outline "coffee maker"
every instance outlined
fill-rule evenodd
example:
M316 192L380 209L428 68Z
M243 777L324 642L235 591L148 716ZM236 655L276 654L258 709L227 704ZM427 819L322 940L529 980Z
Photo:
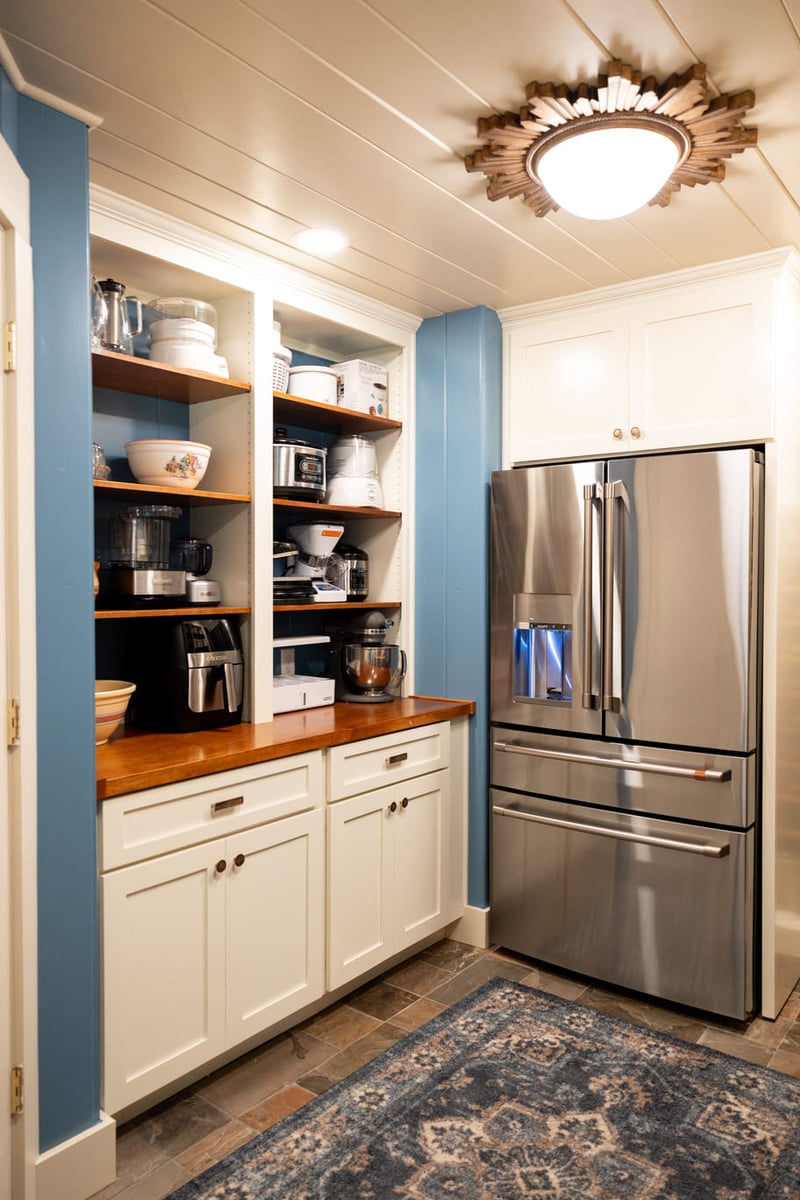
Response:
M171 522L182 515L182 508L168 505L144 505L131 507L112 516L108 524L109 536L107 551L100 558L105 561L99 572L99 589L98 604L107 607L135 607L139 606L170 607L184 602L186 590L186 572L169 568L169 546Z
M336 700L364 703L382 703L397 699L397 688L406 674L406 654L398 646L386 642L387 632L394 623L378 610L373 610L356 617L347 628L337 630L332 638L332 652Z
M143 622L148 628L140 633L140 641L132 678L137 683L136 703L130 706L130 720L138 727L166 732L191 732L241 723L244 688L244 661L236 617L199 617L177 621L158 620Z

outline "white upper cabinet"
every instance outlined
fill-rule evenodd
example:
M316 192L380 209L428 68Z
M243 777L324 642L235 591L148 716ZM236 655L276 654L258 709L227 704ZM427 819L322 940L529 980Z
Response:
M509 464L770 440L775 436L776 402L785 379L786 337L781 333L785 298L795 287L796 260L790 251L780 251L673 275L551 304L506 310L500 314L505 333L504 462Z

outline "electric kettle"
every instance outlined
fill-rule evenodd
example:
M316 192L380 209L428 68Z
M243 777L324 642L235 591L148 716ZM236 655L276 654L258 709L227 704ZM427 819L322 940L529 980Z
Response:
M128 308L129 301L125 296L125 285L111 278L96 282L96 288L105 303L105 313L99 314L96 335L101 346L106 349L127 354L133 354L133 338L142 332L142 306L140 300L130 297L130 303L135 303L137 310L137 328L131 329Z

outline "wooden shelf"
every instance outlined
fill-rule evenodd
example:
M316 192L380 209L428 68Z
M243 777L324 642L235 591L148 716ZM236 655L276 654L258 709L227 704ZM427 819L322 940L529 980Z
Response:
M291 425L311 428L328 433L356 433L397 431L402 429L402 423L388 418L372 416L355 410L305 399L278 392L273 392L273 417L275 422L284 422Z
M336 506L320 503L297 501L275 498L272 503L275 509L285 510L289 513L305 514L322 519L384 518L397 519L402 517L401 511L379 509L374 507L354 507Z
M398 610L401 606L401 601L368 601L324 603L313 601L305 604L287 605L274 604L273 609L275 616L287 612L309 612L343 610L342 611L382 609Z
M199 371L189 370L106 350L92 350L93 382L96 386L189 404L198 403L227 396L250 393L251 387L249 383Z
M95 499L103 499L135 502L137 498L143 502L201 505L225 503L251 503L251 497L245 494L167 487L160 488L136 483L119 482L111 480L94 480L93 485L97 494Z
M226 606L195 605L179 608L160 608L150 607L115 609L96 609L95 614L96 620L113 619L132 619L162 617L174 618L178 617L215 616L250 613L250 607Z

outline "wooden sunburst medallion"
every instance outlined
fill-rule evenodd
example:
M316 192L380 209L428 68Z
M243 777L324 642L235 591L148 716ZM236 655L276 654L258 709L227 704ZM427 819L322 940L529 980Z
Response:
M757 129L743 126L740 119L755 103L754 91L746 90L709 99L705 64L693 64L682 75L673 75L662 83L615 59L593 85L583 83L571 88L563 84L531 82L525 89L526 102L518 112L508 112L477 120L478 136L486 139L485 144L464 159L467 172L483 172L488 178L487 195L490 200L520 197L537 216L544 216L558 207L540 181L535 177L532 164L539 144L552 139L561 130L577 133L580 127L599 123L628 125L649 119L673 128L674 135L683 145L682 157L665 184L647 203L666 206L679 187L723 181L726 159L757 143Z

